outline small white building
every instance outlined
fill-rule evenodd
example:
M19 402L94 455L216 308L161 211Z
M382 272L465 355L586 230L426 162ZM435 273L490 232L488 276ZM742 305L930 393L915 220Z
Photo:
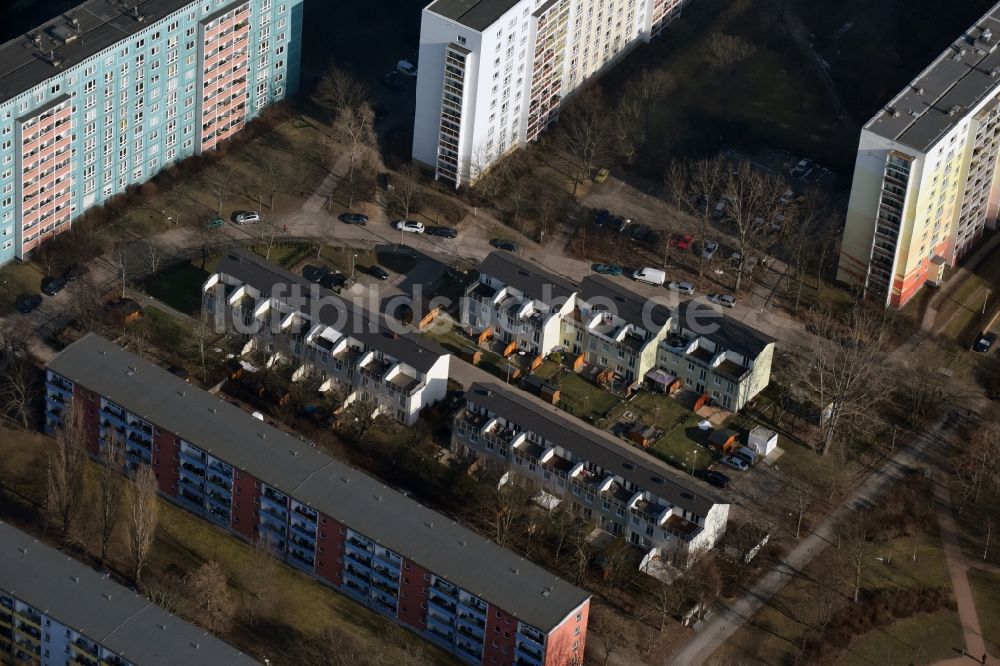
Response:
M749 433L748 440L748 447L762 457L765 457L777 448L778 433L758 425Z

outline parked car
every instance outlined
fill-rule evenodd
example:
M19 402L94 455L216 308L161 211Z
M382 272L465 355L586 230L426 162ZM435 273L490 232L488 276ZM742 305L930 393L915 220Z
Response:
M73 264L63 272L63 278L68 282L72 282L81 278L89 272L85 265L77 264Z
M347 285L348 281L348 277L338 272L327 272L319 281L320 286L331 290L338 291Z
M667 288L673 291L678 292L686 295L690 295L694 294L695 290L692 284L687 282L670 282Z
M709 301L718 305L728 308L732 308L736 305L736 300L735 296L727 294L713 294L709 296Z
M318 284L330 271L330 269L313 265L306 265L302 270L303 277L310 282Z
M606 209L601 209L596 215L594 221L595 226L601 228L612 219L612 214Z
M652 230L648 225L642 224L634 226L630 232L630 236L633 241L640 242L645 240L647 236Z
M688 250L694 242L694 236L691 234L683 234L678 237L676 244L677 249L682 250Z
M512 241L500 239L490 239L490 245L498 249L499 249L511 252L518 252L518 245Z
M704 246L702 250L702 258L705 260L711 260L714 256L718 250L719 246L718 242L714 241L707 241Z
M401 91L405 89L408 83L409 77L395 70L382 77L381 84L394 91Z
M720 488L727 488L730 484L730 478L725 474L721 472L713 470L707 470L702 472L698 475L701 479L713 486Z
M612 217L613 226L615 231L620 233L625 231L628 226L632 223L633 220L619 216Z
M594 183L604 183L609 176L609 172L606 168L601 168L598 172L594 179Z
M54 296L67 286L67 280L62 276L57 276L55 277L47 277L43 279L41 285L43 293L49 296Z
M443 226L429 226L424 228L424 233L427 235L448 238L456 238L458 234L457 230L451 227Z
M648 267L644 267L632 273L632 279L657 286L662 286L666 279L666 273L662 270Z
M368 273L372 276L376 278L381 281L387 280L389 278L389 274L386 270L381 267L377 265L374 265L369 268Z
M397 62L396 71L406 76L412 77L416 77L418 72L416 65L404 59Z
M973 347L973 351L981 353L988 353L997 339L997 334L990 332L979 335Z
M347 224L364 225L368 223L369 219L367 215L355 213L343 213L338 217L341 221Z
M35 310L43 301L42 297L37 294L29 294L21 297L17 303L17 310L23 314L27 314Z
M254 211L240 211L235 213L234 222L239 225L259 223L261 220L259 213Z
M208 230L213 230L218 229L224 226L224 221L222 217L215 216L210 219L206 222L205 227Z
M422 222L410 220L400 220L395 223L394 227L398 230L413 233L424 233L425 228Z
M614 264L595 263L590 268L595 272L601 274L617 276L622 275L623 271L621 266Z
M722 458L720 462L725 466L738 471L745 471L750 468L746 461L739 457L734 455L729 455Z

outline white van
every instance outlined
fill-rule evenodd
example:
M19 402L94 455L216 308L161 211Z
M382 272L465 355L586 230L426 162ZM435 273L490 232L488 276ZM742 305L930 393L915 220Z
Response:
M659 286L663 285L666 279L666 273L662 270L649 267L644 267L632 273L632 278L637 281Z

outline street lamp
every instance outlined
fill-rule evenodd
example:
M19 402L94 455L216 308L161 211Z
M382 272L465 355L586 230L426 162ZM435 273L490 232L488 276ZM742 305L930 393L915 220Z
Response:
M357 254L353 254L351 260L351 267L350 278L352 282L353 282L355 274L355 261L358 255Z

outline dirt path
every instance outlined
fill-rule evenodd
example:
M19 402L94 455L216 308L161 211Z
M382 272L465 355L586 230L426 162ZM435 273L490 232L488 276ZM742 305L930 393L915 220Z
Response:
M947 476L940 471L934 492L935 506L943 547L962 626L965 643L965 652L976 660L987 653L975 603L968 577L969 562L958 543L957 528L954 518ZM969 657L960 657L938 663L949 664L969 664Z

